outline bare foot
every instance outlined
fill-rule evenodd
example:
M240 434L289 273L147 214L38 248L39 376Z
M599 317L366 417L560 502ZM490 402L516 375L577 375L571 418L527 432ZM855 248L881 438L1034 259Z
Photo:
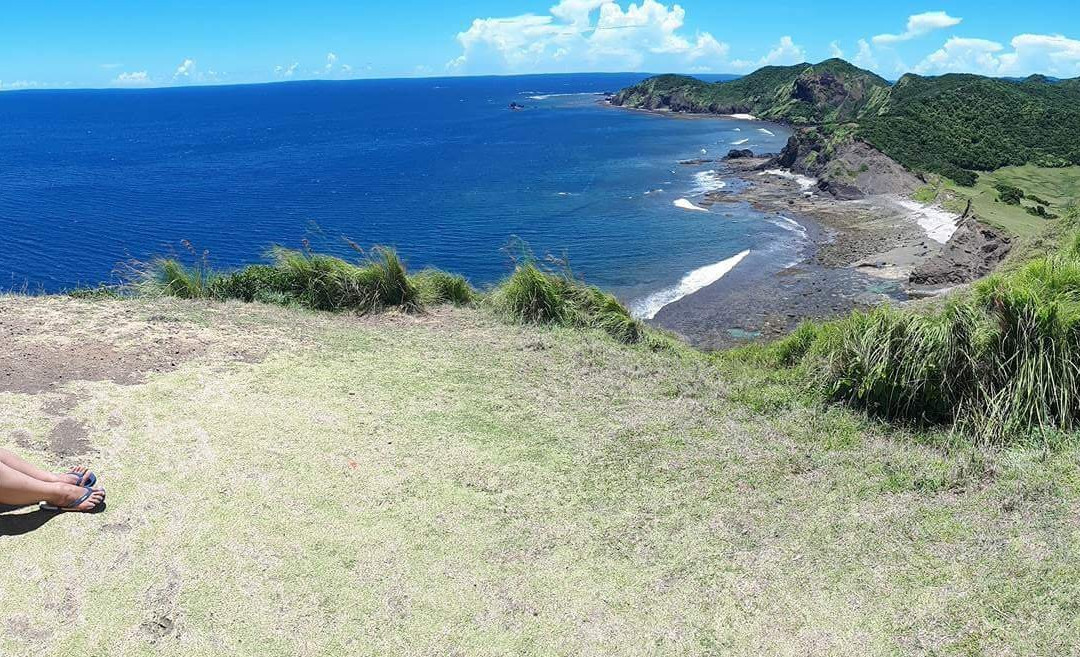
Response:
M56 474L55 482L73 484L79 486L88 485L88 482L92 475L88 468L80 465L72 468L68 472Z
M62 488L54 499L48 501L53 505L64 511L74 511L87 512L93 510L105 501L105 491L101 488L89 489L91 494L87 495L88 488L69 484L61 484Z

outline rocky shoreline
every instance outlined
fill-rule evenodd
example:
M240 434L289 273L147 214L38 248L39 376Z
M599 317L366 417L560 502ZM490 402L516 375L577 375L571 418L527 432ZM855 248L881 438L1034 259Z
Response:
M742 152L723 160L682 162L684 166L716 167L722 174L742 180L736 191L721 190L708 193L698 204L709 209L729 203L747 203L762 213L779 215L800 222L810 241L804 260L779 272L765 272L753 267L738 267L718 281L661 309L652 321L659 327L675 332L700 348L715 349L783 335L803 320L835 317L854 309L938 294L989 273L1009 251L1009 240L966 214L958 215L910 201L910 194L922 183L896 163L859 143L837 154L841 162L860 173L841 186L828 177L816 179L792 173L784 153L773 156L750 156Z

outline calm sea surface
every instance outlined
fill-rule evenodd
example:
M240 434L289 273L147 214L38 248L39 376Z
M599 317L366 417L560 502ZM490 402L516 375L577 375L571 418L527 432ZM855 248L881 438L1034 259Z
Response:
M721 156L736 144L759 151L779 151L788 134L776 126L736 120L678 120L600 106L598 94L641 80L641 75L578 75L328 82L149 90L8 92L0 100L0 287L46 292L116 279L118 263L186 252L184 239L222 268L260 261L270 245L300 246L306 238L316 249L354 257L343 236L364 245L394 245L413 269L430 265L461 273L480 286L499 280L511 267L504 248L515 235L539 255L568 255L572 268L590 282L610 290L645 313L717 273L716 265L745 251L776 255L763 261L784 264L797 251L799 236L786 222L737 206L703 212L676 208L675 199L699 200L706 190L730 183L719 165L679 166L680 159ZM523 111L509 111L511 101L526 105Z

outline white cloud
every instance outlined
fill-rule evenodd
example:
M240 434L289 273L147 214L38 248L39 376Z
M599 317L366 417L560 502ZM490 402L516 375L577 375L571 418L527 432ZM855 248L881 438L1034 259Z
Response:
M529 14L499 18L476 18L468 29L456 35L463 52L446 66L454 70L536 70L565 69L583 66L624 70L640 67L648 57L661 58L681 65L702 60L720 61L728 54L728 46L705 31L690 35L682 32L685 22L685 10L677 4L669 6L655 0L629 4L625 9L616 0L562 0L543 15Z
M775 65L789 65L805 62L806 54L803 48L794 42L790 36L782 36L776 45L765 55L756 61L739 59L730 62L731 69L738 72L747 72L764 66Z
M844 53L837 41L833 40L829 45L830 57L835 58L844 58Z
M189 58L185 58L175 71L172 77L172 82L180 84L199 83L211 83L225 81L228 77L227 73L220 73L212 69L203 70L198 67L196 60Z
M1074 77L1080 75L1080 40L1071 39L1061 35L1048 35L1022 34L1013 38L1010 43L1014 52L1004 54L999 58L1001 74L1006 75L1025 75L1033 73L1044 73L1052 76L1065 77Z
M299 62L295 62L285 67L281 66L276 66L274 70L275 76L282 78L289 78L294 75L299 66Z
M332 52L329 52L326 57L326 63L324 69L326 72L330 72L333 68L338 58L336 54Z
M858 44L858 50L856 54L852 59L853 64L862 68L872 70L879 70L879 65L872 51L870 44L864 39L859 39Z
M800 63L806 60L806 54L802 47L795 44L790 36L783 36L778 43L761 61L762 65L775 65Z
M1039 73L1060 77L1072 77L1080 75L1080 41L1057 35L1020 34L1010 41L1011 52L998 42L975 38L950 38L941 48L927 56L915 67L914 72L922 74L938 74L950 72L965 72L996 76L1022 76Z
M48 88L56 85L50 85L45 83L29 80L17 80L12 82L6 83L0 80L0 90L9 91L28 89L33 89Z
M1002 44L987 39L950 37L942 48L930 54L914 67L914 73L929 74L952 72L974 72L997 76L999 65L997 54L1005 48Z
M176 70L173 76L174 81L182 79L189 80L194 80L197 74L196 63L195 59L186 58Z
M880 34L873 37L872 41L876 44L887 44L905 41L928 34L933 31L955 26L960 23L963 19L950 16L945 11L933 11L909 16L905 32L901 34Z
M138 71L134 72L123 72L111 81L112 86L135 87L148 86L153 83L146 71Z

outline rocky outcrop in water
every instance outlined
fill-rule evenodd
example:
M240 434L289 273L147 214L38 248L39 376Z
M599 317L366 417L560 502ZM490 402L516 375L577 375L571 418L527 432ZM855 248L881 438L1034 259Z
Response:
M755 157L753 151L749 149L731 149L726 156L726 159L738 159L751 158Z

